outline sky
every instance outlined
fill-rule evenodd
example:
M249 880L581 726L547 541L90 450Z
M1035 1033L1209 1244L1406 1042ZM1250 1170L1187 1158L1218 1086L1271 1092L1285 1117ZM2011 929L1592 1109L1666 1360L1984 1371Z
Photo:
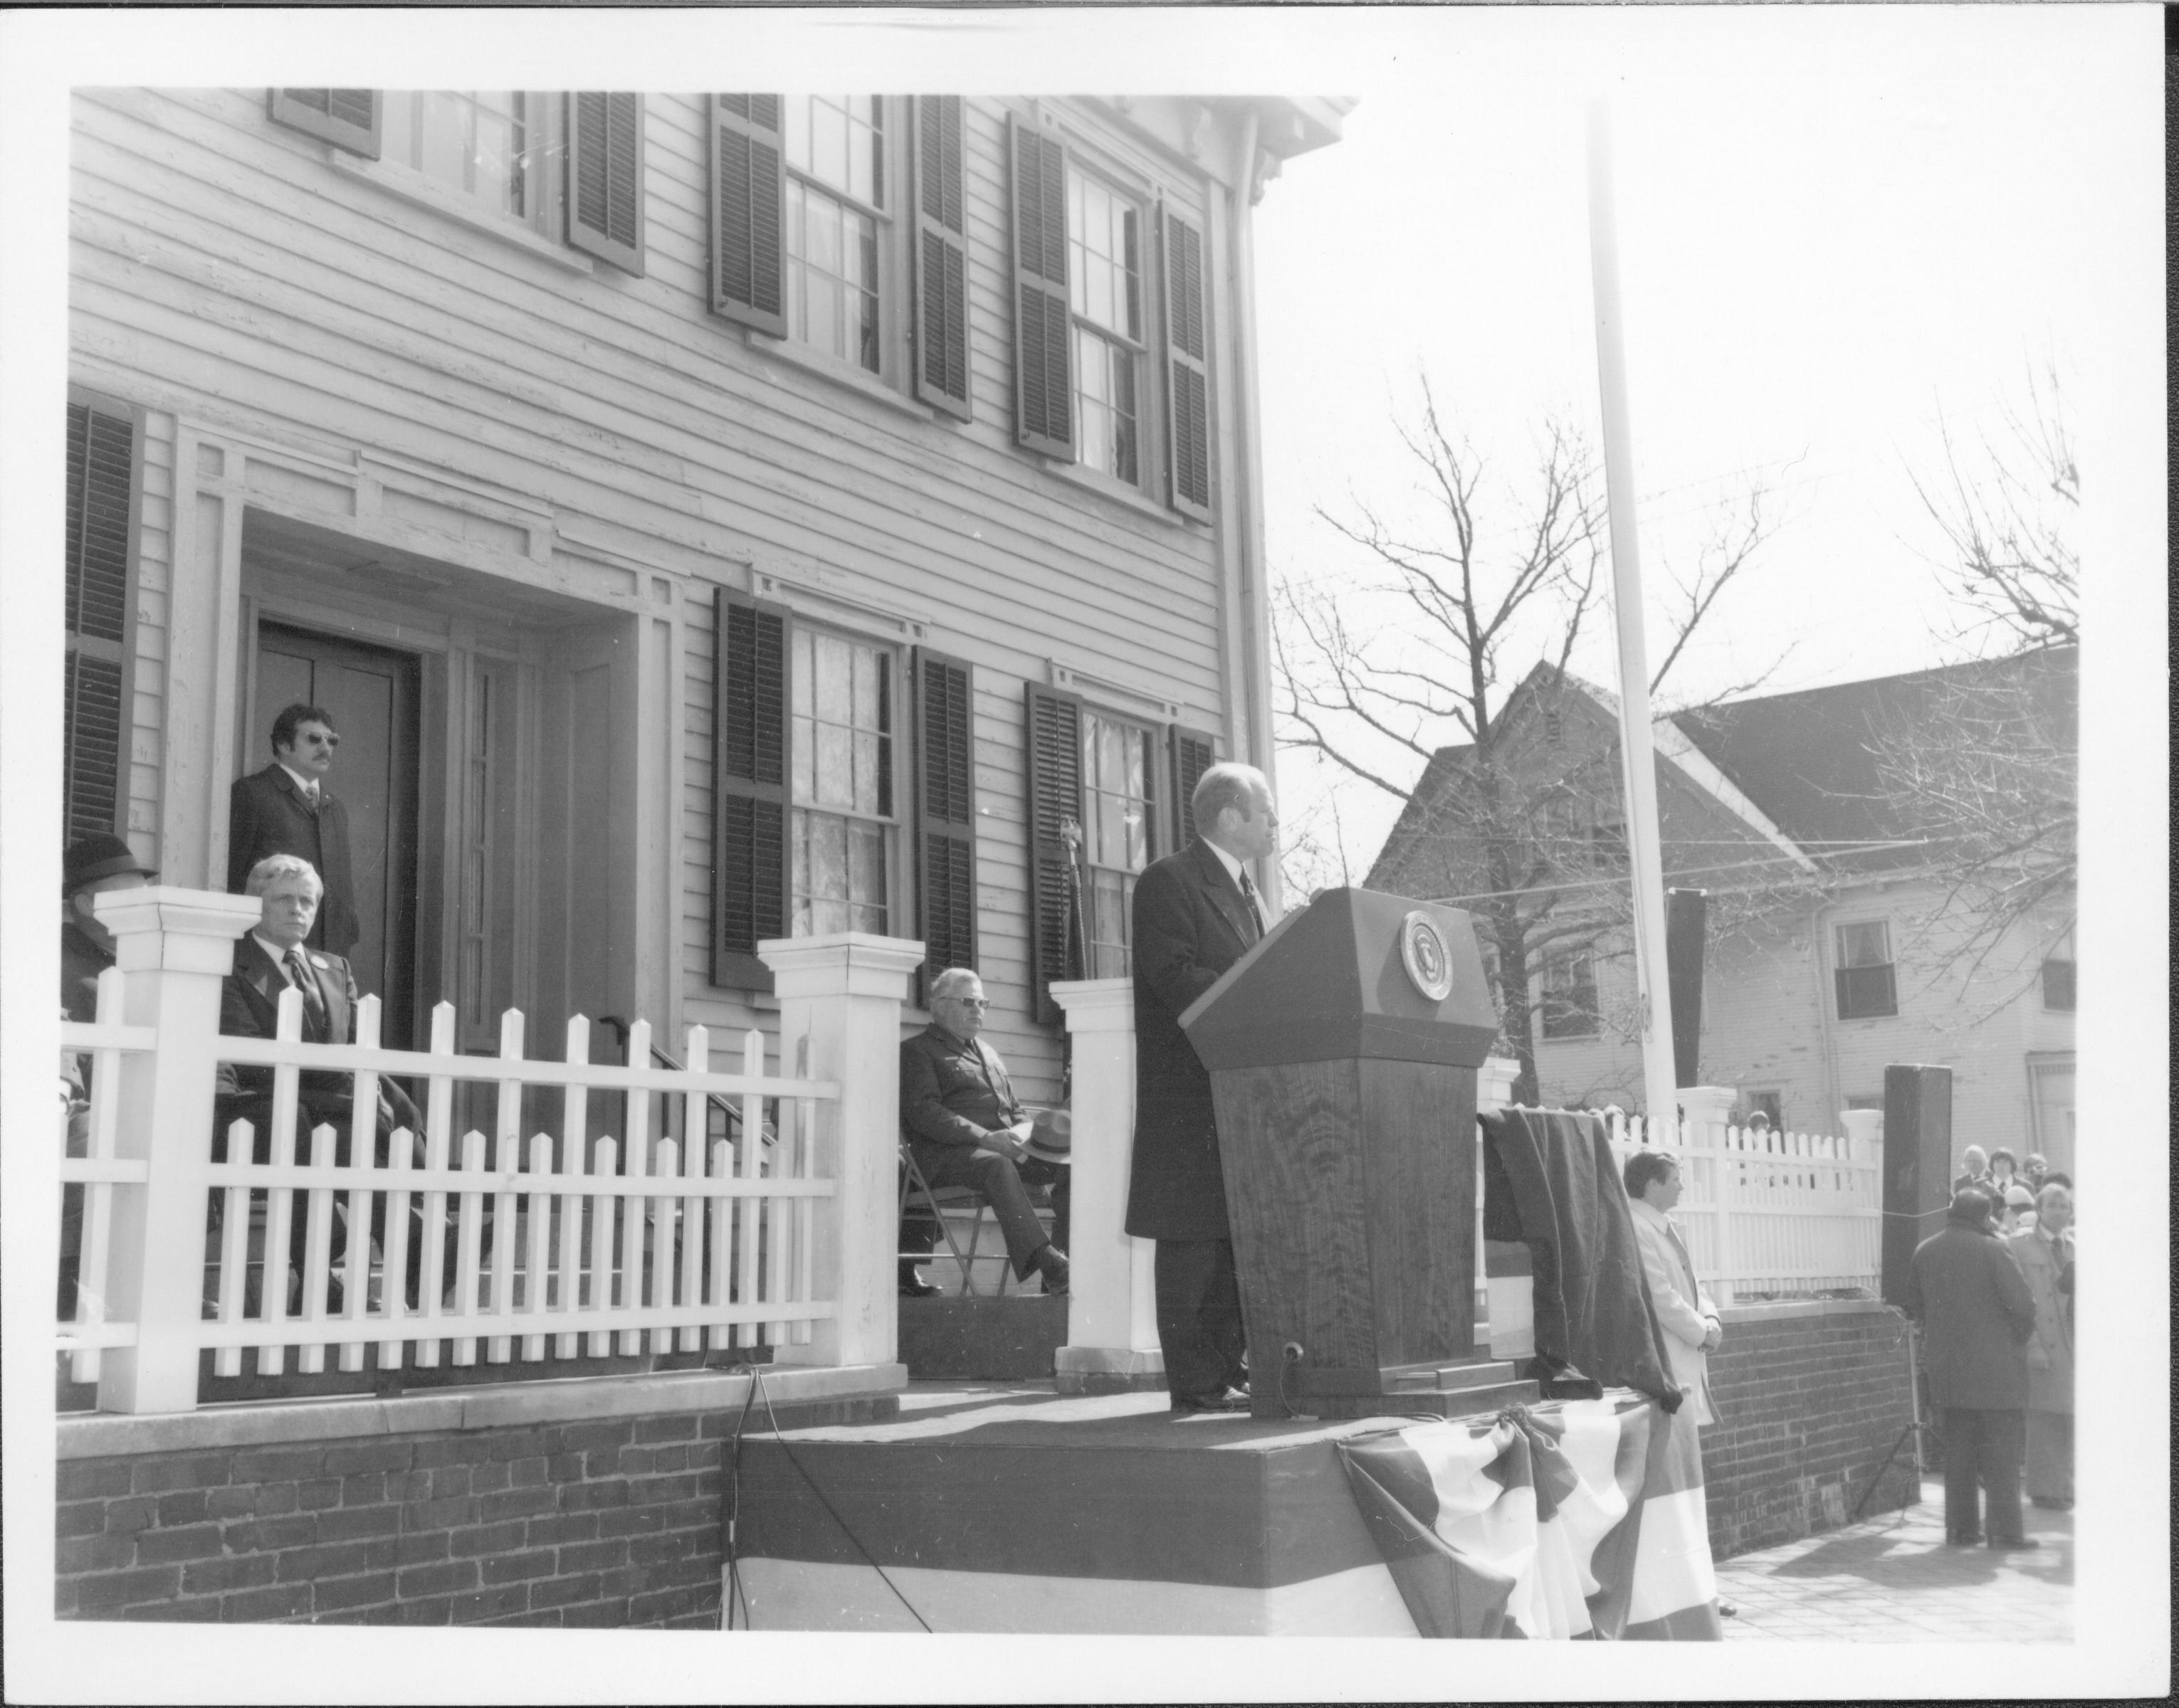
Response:
M1763 567L1688 671L1693 693L1792 646L1774 687L1842 681L1939 661L1951 623L1917 550L1930 548L1901 470L1929 454L1937 412L1974 424L2046 354L2063 361L2085 474L2086 634L2080 1120L2107 1155L2099 1179L2161 1177L2166 1098L2161 34L2154 7L1942 7L992 8L881 15L702 9L37 14L0 15L0 942L50 933L59 863L47 817L20 803L58 798L58 660L35 642L59 625L58 591L20 568L47 550L60 501L51 428L66 379L64 145L69 83L681 88L704 85L1052 92L1304 93L1358 97L1341 145L1293 162L1258 208L1256 263L1269 556L1289 573L1336 574L1342 567L1309 506L1386 495L1401 478L1387 411L1410 404L1419 363L1479 446L1511 471L1545 413L1594 424L1581 107L1598 90L1613 102L1637 491L1653 588L1725 478L1750 469L1792 501ZM281 1700L357 1678L425 1700L716 1700L726 1675L757 1700L1008 1690L1106 1700L1443 1698L1447 1661L1433 1645L930 1640L422 1633L56 1628L36 1568L7 1574L9 1687L41 1700ZM1795 1650L1810 1689L1891 1694L2152 1694L2169 1586L2161 1407L2169 1346L2093 1310L2082 1322L2085 1409L2075 1646ZM1532 1658L1463 1651L1463 1694L1710 1696L1776 1689L1739 1643L1706 1656L1570 1645L1541 1686ZM32 1562L51 1544L49 1371L36 1276L6 1289L7 1543ZM2088 1196L2082 1220L2104 1291L2162 1322L2169 1228L2158 1193ZM52 1119L22 1019L8 1005L8 1131ZM50 1201L52 1174L17 1144L4 1152L10 1223ZM1282 766L1283 811L1306 807L1309 779ZM1358 859L1383 835L1356 824Z
M1660 695L1685 703L1765 676L1765 692L1853 680L1952 660L1980 645L1935 572L1945 545L1912 484L1944 469L1940 424L1971 452L2032 406L2028 384L2056 368L2069 416L2093 434L2110 407L2096 364L2112 359L2114 229L2108 188L2129 144L2123 107L2109 98L2122 66L2078 9L1723 8L1658 27L1655 17L1491 13L1454 19L1364 94L1336 145L1291 161L1259 205L1256 231L1269 552L1274 570L1299 585L1345 586L1363 561L1316 511L1353 517L1356 500L1424 518L1393 419L1416 419L1422 379L1493 472L1478 515L1485 548L1516 545L1539 428L1556 417L1600 442L1584 114L1593 96L1610 105L1631 430L1651 665L1663 654L1672 577L1690 568L1721 502L1761 486L1772 531ZM1310 820L1334 786L1355 882L1380 848L1398 802L1303 754L1281 756L1282 809L1290 824ZM1608 687L1616 680L1609 626L1597 623L1574 666ZM1507 686L1536 660L1546 635L1534 631L1508 652Z

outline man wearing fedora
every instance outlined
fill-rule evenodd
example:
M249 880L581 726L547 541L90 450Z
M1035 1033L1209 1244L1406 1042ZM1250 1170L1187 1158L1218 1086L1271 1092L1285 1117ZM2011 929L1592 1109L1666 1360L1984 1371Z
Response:
M115 964L113 937L92 911L95 896L108 890L143 886L157 873L138 860L123 838L100 832L77 840L64 853L63 898L67 915L61 929L61 1005L65 1019L84 1023L96 1020L98 977ZM83 1187L71 1183L63 1188L61 1256L58 1306L62 1321L74 1317L80 1263ZM63 1059L70 1092L66 1153L76 1158L88 1155L88 1059Z
M1062 1122L1049 1116L1033 1119L1018 1098L999 1056L980 1037L988 1005L979 976L965 968L948 968L932 980L929 998L934 1023L900 1045L901 1125L918 1168L930 1187L970 1186L981 1193L1000 1222L1016 1278L1040 1272L1047 1295L1068 1292L1069 1266L1064 1248L1069 1222L1070 1171L1066 1163L1068 1138ZM1047 1240L1025 1188L1049 1184L1055 1215L1054 1235ZM902 1291L925 1291L909 1263L903 1264Z

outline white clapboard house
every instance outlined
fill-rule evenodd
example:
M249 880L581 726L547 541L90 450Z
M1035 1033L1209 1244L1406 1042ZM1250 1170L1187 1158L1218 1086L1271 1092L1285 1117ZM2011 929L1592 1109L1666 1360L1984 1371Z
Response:
M1057 1090L1061 1032L1045 986L1066 975L1063 819L1085 825L1090 973L1123 972L1131 876L1184 834L1179 802L1212 757L1271 762L1250 244L1252 208L1284 159L1336 140L1344 103L1304 101L138 88L78 90L73 107L68 447L67 834L118 828L170 884L223 888L229 782L266 764L271 718L294 699L329 707L343 737L331 786L349 805L364 935L354 957L392 1045L421 1044L432 1004L455 1003L464 1048L491 1050L509 1006L550 1039L571 1014L650 1021L656 1037L769 1025L763 939L852 929L925 941L930 966L975 966L996 1000L991 1033L1030 1096ZM614 1028L593 1028L596 1060L618 1061Z

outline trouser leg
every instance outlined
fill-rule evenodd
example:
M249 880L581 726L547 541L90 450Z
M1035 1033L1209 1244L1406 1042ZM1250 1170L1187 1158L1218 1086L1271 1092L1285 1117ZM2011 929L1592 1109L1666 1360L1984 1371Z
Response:
M2025 1411L1995 1410L1984 1414L1984 1480L1988 1537L1993 1541L2020 1540L2023 1534L2021 1492L2021 1471L2024 1445Z
M1001 1226L1016 1278L1024 1279L1034 1270L1034 1256L1049 1241L1013 1163L995 1152L948 1147L948 1154L931 1158L919 1152L918 1161L931 1186L968 1185L981 1193Z
M1244 1338L1230 1240L1159 1240L1154 1262L1157 1325L1170 1392L1177 1397L1213 1394L1243 1378Z
M1981 1412L1964 1408L1947 1408L1943 1411L1946 1527L1947 1541L1965 1542L1980 1540L1982 1532L1979 1487L1982 1452Z
M1046 1185L1054 1216L1050 1240L1062 1251L1071 1251L1071 1167L1031 1159L1019 1167L1018 1173L1025 1186Z

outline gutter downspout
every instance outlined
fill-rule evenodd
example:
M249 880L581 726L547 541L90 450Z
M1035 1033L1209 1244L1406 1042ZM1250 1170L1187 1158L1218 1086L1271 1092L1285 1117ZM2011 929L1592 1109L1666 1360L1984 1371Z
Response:
M1232 194L1236 301L1235 421L1240 442L1233 466L1242 484L1239 537L1234 561L1240 618L1241 671L1247 761L1275 779L1275 742L1270 700L1271 649L1265 561L1265 553L1254 282L1252 212L1257 178L1260 115L1252 105L1243 123L1238 183ZM1282 881L1276 860L1261 862L1263 885L1272 909L1282 908Z

